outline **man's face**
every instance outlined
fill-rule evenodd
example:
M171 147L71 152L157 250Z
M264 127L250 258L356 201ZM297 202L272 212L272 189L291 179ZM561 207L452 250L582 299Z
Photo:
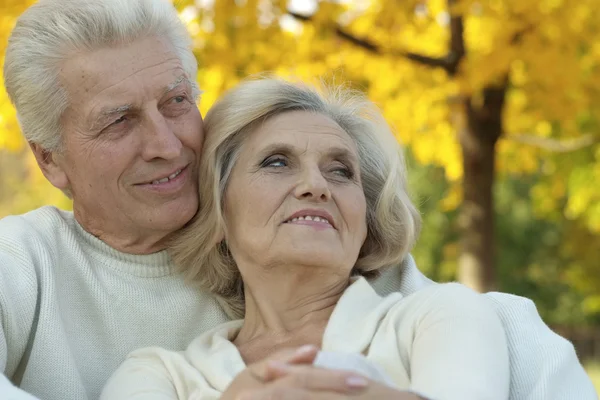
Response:
M118 249L135 253L146 253L153 238L160 238L179 229L192 218L198 207L198 160L203 142L203 122L193 97L190 83L181 63L170 44L164 40L150 37L125 46L108 48L75 56L64 63L61 70L61 82L68 94L69 107L62 117L64 151L53 157L57 166L54 177L48 176L57 187L70 190L73 197L74 213L86 229Z

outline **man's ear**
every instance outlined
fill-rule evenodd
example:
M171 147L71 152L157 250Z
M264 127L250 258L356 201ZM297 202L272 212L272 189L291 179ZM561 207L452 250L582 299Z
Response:
M36 159L38 165L46 178L52 185L61 190L68 190L70 185L67 175L62 166L57 163L57 153L49 151L43 148L39 144L33 143L29 143L31 149Z

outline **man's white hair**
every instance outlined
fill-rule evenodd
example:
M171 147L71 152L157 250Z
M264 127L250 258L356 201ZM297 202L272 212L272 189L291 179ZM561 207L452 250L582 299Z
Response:
M37 144L49 151L60 151L62 140L60 118L70 103L67 94L59 82L59 72L62 64L74 55L109 47L128 44L136 40L153 36L165 38L170 42L181 60L184 69L193 85L195 97L199 93L196 80L197 62L191 49L191 38L173 6L166 0L41 0L24 12L18 19L9 39L4 66L4 81L9 96L16 109L19 122L24 135L28 142Z

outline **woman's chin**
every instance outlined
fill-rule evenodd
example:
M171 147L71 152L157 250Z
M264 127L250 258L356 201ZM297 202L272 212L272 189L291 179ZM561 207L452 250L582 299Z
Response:
M281 262L276 265L297 265L302 268L313 268L316 270L329 270L336 275L341 271L347 269L349 273L354 262L348 262L348 253L340 251L332 251L332 248L326 248L321 244L316 244L313 246L300 246L289 249L281 259ZM347 263L351 267L344 267Z

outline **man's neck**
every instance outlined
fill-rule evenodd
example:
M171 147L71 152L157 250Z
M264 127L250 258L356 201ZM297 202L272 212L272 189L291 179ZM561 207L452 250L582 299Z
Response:
M123 253L129 254L142 255L152 254L163 250L167 247L166 243L171 233L162 231L158 232L141 232L133 229L123 230L122 228L127 227L127 222L123 222L122 227L111 226L104 221L93 220L85 217L74 208L74 217L84 230L102 241L112 248Z

